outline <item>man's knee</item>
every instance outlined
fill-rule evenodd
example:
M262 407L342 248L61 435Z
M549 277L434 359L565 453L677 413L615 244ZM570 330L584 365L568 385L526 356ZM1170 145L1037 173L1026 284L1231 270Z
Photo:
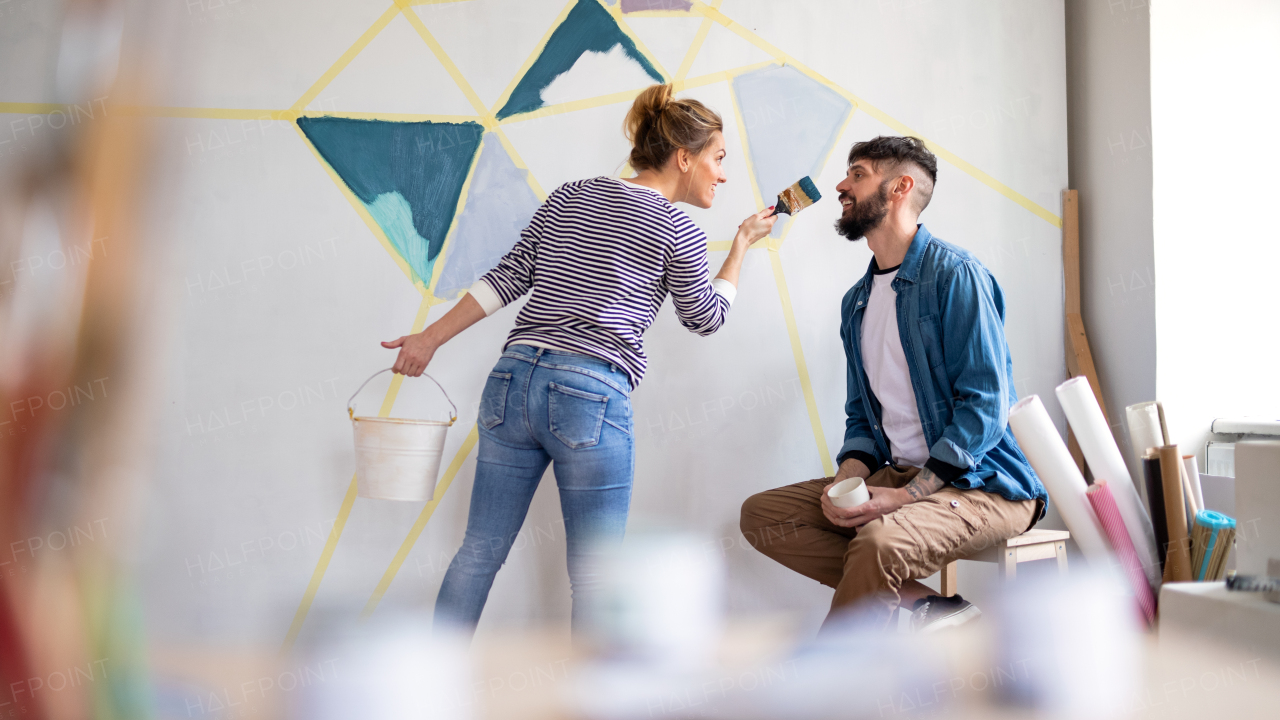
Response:
M885 527L875 528L866 525L850 543L846 555L845 571L873 572L896 584L912 579L912 559L917 553L913 551L912 540L907 536L890 531Z
M796 535L798 526L795 521L785 509L785 504L779 503L775 496L776 490L770 490L750 496L743 504L741 510L740 529L745 539L757 550L767 554L769 546L779 544Z

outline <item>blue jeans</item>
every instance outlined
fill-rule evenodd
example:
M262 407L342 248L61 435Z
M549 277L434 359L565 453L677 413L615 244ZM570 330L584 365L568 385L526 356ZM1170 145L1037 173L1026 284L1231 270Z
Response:
M584 603L599 587L598 563L603 545L621 540L626 525L634 468L634 448L629 379L620 368L597 358L516 344L505 351L487 379L478 414L479 442L476 472L464 542L446 572L435 606L435 623L470 630L477 624L495 577L517 537L535 491L549 463L553 461L566 533L568 571L571 585L573 626L577 629Z

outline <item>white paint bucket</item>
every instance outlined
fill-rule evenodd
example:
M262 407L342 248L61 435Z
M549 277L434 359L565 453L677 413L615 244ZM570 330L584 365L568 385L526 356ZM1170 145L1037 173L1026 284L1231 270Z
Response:
M353 425L358 495L363 498L424 502L433 498L448 428L457 420L456 408L441 385L430 376L424 375L439 387L452 407L449 422L361 416L356 415L352 402L368 382L388 369L373 374L348 401L348 412Z

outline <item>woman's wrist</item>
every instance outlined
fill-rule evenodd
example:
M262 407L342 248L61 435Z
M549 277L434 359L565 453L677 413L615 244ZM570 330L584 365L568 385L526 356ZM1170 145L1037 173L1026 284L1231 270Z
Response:
M445 332L439 327L441 323L437 322L424 329L420 334L424 340L433 346L438 347L448 341L449 337L447 337Z

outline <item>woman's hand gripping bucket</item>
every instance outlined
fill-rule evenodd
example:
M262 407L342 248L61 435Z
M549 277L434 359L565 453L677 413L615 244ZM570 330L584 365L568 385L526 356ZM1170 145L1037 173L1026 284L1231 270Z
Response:
M452 408L449 422L439 421L357 416L352 404L355 398L374 377L392 369L388 368L373 375L361 385L348 401L348 412L353 425L358 496L366 498L424 502L433 498L448 429L457 419L456 407L442 386L428 375L424 375L439 387Z

